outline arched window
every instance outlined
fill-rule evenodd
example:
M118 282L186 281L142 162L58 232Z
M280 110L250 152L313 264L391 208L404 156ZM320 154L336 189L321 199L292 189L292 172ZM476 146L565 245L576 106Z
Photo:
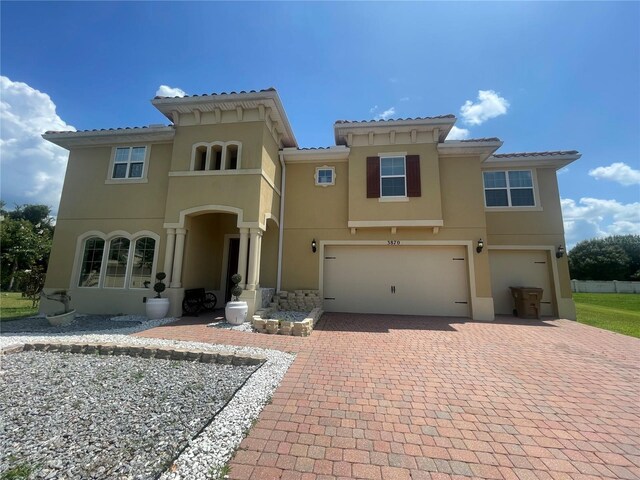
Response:
M211 151L210 170L222 170L222 163L223 147L220 145L214 145L211 147Z
M98 287L101 272L101 268L104 250L105 241L98 237L91 237L85 240L80 275L78 285L80 287Z
M136 240L133 254L131 276L129 286L131 288L145 288L145 282L151 282L154 257L155 255L155 246L156 242L153 238L147 237L141 237Z
M106 265L105 277L103 284L105 288L124 288L125 284L125 280L129 258L129 252L130 240L124 237L116 237L111 240Z
M226 155L226 169L233 170L238 169L238 149L239 151L238 145L234 144L228 144L226 148L227 148Z
M206 170L207 156L207 150L208 150L207 146L199 146L196 148L195 157L194 170L198 171L202 171Z

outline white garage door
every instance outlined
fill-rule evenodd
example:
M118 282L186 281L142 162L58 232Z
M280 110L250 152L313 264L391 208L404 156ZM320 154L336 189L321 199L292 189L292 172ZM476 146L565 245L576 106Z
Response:
M515 286L536 287L544 289L541 304L541 314L548 316L554 315L552 300L553 296L548 252L542 251L525 251L491 250L489 253L492 289L494 301L494 309L496 314L512 314L514 306L509 287Z
M464 247L450 246L329 246L325 247L323 290L325 311L342 312L451 316L469 317L470 310L466 251Z

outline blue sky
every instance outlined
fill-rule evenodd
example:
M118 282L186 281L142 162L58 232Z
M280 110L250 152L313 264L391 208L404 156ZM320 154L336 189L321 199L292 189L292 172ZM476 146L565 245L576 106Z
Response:
M398 3L62 3L1 2L2 145L2 197L8 204L44 201L56 209L66 157L54 147L38 141L37 130L70 128L83 129L145 125L167 121L149 102L162 84L192 94L277 87L300 146L333 146L333 122L338 119L396 118L454 113L459 117L457 135L473 137L499 136L505 143L500 152L576 149L584 156L559 175L568 245L586 238L615 233L640 233L640 2ZM475 114L462 114L466 101Z

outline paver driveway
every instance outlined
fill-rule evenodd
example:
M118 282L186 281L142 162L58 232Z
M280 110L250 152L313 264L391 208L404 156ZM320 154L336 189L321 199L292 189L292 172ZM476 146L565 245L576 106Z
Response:
M453 319L342 314L324 314L312 336L295 345L299 355L231 463L231 479L317 479L332 478L405 479L447 478L459 476L497 479L640 478L640 438L639 389L640 340L564 320L540 322L506 318L487 324Z

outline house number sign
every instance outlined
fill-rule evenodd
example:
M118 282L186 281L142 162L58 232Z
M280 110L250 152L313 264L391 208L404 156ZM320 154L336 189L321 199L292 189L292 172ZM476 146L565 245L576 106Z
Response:
M387 244L390 246L397 246L401 244L402 243L398 240L388 240Z

